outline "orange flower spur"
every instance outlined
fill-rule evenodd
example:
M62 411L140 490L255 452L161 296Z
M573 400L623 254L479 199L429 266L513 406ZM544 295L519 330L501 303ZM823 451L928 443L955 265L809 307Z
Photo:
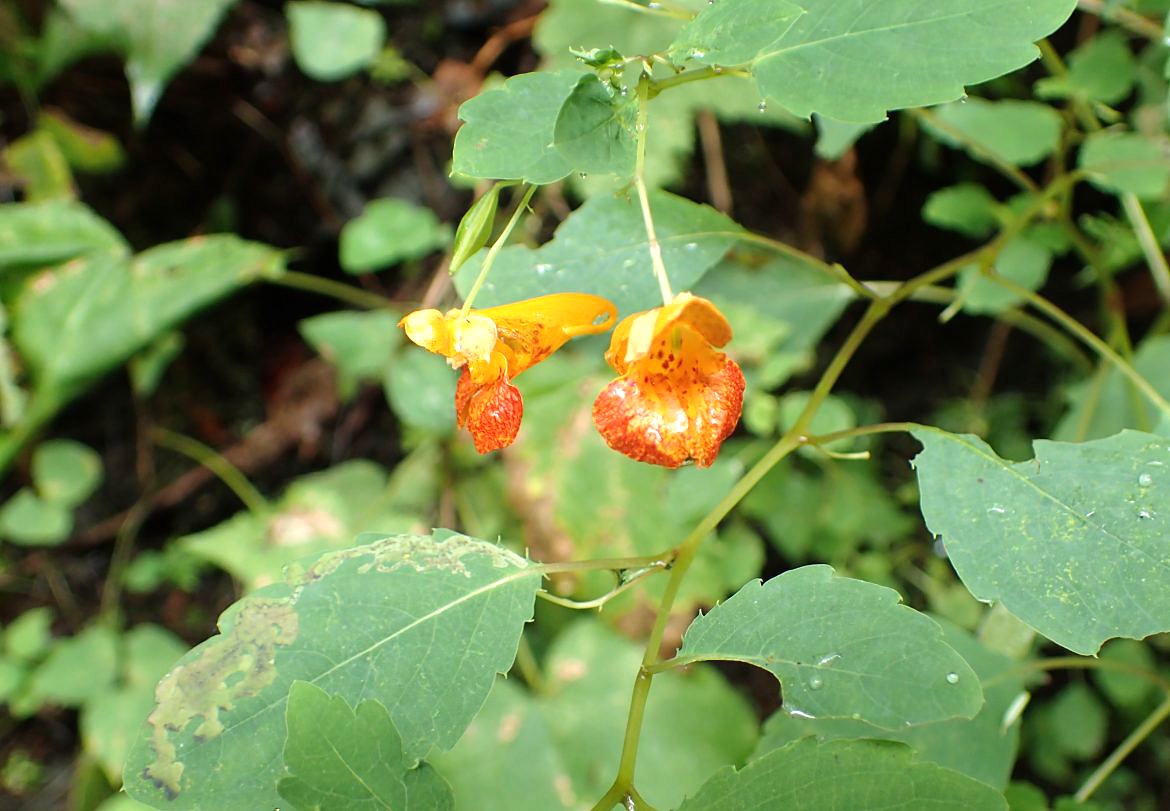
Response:
M665 306L629 316L616 327L605 359L621 376L607 385L593 404L594 423L609 446L633 459L674 468L691 459L703 467L713 464L723 440L733 432L741 414L745 381L739 366L716 348L728 343L733 335L727 320L710 301L682 292Z
M482 454L506 447L516 439L524 409L520 392L510 381L525 370L542 361L573 337L609 331L616 318L616 307L605 298L581 293L551 294L464 314L457 308L443 314L433 308L410 313L399 322L409 339L423 348L446 357L453 368L462 369L455 395L457 423L471 432L477 451Z

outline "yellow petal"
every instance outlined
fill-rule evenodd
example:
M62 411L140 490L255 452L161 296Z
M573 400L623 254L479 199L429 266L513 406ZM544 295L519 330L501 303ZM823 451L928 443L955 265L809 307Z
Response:
M604 332L611 328L616 318L616 308L612 303L601 297L579 293L564 293L547 295L478 311L480 315L491 319L496 325L499 341L497 349L507 357L509 375L513 377L548 357L573 337Z

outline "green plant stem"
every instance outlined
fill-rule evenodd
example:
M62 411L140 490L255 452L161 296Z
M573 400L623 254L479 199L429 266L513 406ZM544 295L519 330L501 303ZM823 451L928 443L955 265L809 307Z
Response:
M1022 675L1033 672L1070 669L1105 670L1122 673L1140 678L1148 682L1170 697L1170 681L1155 672L1122 662L1092 657L1069 656L1038 659L1022 663L1019 667L1014 668L985 682L984 686L994 685L1011 676Z
M1100 357L1112 364L1148 399L1166 415L1170 415L1170 403L1130 364L1104 341L1053 303L1039 294L989 270L986 275L997 284L1028 302L1032 306L1043 313L1081 341Z
M1170 714L1170 695L1136 728L1125 739L1094 771L1075 794L1075 800L1079 803L1085 802L1116 769Z
M546 601L564 607L576 610L601 609L610 601L636 585L642 580L652 575L665 571L667 564L659 561L657 564L647 567L599 597L588 600L579 601L561 597L545 591L538 591L537 596Z
M668 550L662 553L648 556L544 563L535 564L533 568L543 574L551 574L590 571L607 571L620 572L651 567L670 567L676 558L676 550Z
M1166 304L1170 306L1170 266L1149 221L1148 217L1139 199L1133 193L1124 193L1121 197L1123 208L1136 235L1157 290L1160 296Z
M914 296L916 292L954 276L964 267L994 257L1004 244L1042 212L1049 199L1071 181L1064 175L1045 188L1022 215L984 247L931 269L904 283L885 297L872 300L829 364L795 423L776 443L699 522L677 547L677 553L633 688L622 753L614 783L594 807L594 811L605 811L632 798L637 753L646 704L653 677L652 668L659 662L659 653L672 607L688 570L702 542L767 473L795 449L809 441L805 432L819 408L868 334L888 313L893 306Z
M729 76L751 77L750 71L740 68L726 68L719 66L714 66L705 68L690 70L658 80L651 80L649 97L652 98L667 89L691 82Z
M285 271L277 275L266 277L266 281L276 285L310 292L326 296L362 309L392 309L394 305L390 300L382 296L345 283L315 275L296 271Z
M131 508L116 535L108 571L102 589L98 613L112 626L116 626L122 587L123 574L132 556L135 542L142 524L150 512L151 498L142 498Z
M648 249L654 274L657 280L664 305L669 304L674 298L662 255L661 247L656 232L644 177L647 133L648 129L648 96L650 84L647 76L642 74L637 85L638 103L636 126L637 139L635 172L634 179L648 242Z
M987 162L1022 189L1031 193L1039 193L1040 188L1030 177L1017 167L1009 163L981 143L971 138L964 132L944 121L936 114L928 110L920 108L913 108L908 111L917 120L949 136L964 146L978 157Z
M1155 42L1162 42L1164 35L1162 28L1156 23L1128 9L1119 6L1114 2L1105 2L1105 0L1078 0L1078 6L1082 11L1097 15L1134 33L1147 38Z
M515 666L531 691L538 694L544 692L545 686L544 677L527 636L522 634L520 638L515 661Z
M485 257L479 273L476 278L467 296L461 309L461 315L466 316L486 279L500 251L506 243L512 232L523 216L537 187L529 184L520 201L500 235L490 249Z
M633 0L599 0L603 3L618 6L642 13L658 16L663 16L686 21L692 20L694 15L674 6L668 2L659 2L656 8L638 3Z
M251 513L259 515L267 511L269 506L266 500L241 471L215 450L194 439L163 428L156 428L152 433L153 441L158 445L187 456L210 470L234 493Z
M855 279L841 264L831 264L783 242L754 232L745 231L732 234L737 240L751 244L756 244L809 265L845 285L863 299L873 300L881 297L865 283Z

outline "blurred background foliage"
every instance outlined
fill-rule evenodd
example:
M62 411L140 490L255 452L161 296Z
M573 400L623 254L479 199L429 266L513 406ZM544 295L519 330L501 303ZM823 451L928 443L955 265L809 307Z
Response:
M683 244L702 266L696 292L715 300L732 321L749 389L741 427L709 474L641 466L609 451L589 425L589 403L606 378L598 340L582 342L524 375L525 423L514 449L482 459L453 425L454 377L442 359L405 346L394 323L407 309L456 301L444 258L459 219L482 187L449 171L459 104L521 71L577 66L572 48L611 45L627 55L664 48L679 23L590 0L290 0L2 0L0 14L0 588L0 808L124 811L139 806L117 791L127 746L152 703L154 684L180 654L213 631L215 616L241 594L274 581L286 564L351 544L355 535L455 528L546 560L650 554L675 543L796 417L817 369L854 319L848 290L796 261L725 239ZM799 119L761 100L749 79L694 82L651 106L648 180L709 209L664 197L660 229L688 233L741 225L847 266L857 279L900 280L974 247L1027 203L996 167L1043 176L1072 151L1066 101L1084 102L1125 131L1091 136L1075 158L1094 180L1066 213L1083 245L1046 223L1027 228L1002 254L999 272L1049 296L1107 336L1163 394L1170 396L1170 322L1114 194L1133 193L1145 204L1156 240L1169 245L1165 0L1088 2L1052 40L1069 71L1050 77L1039 64L977 88L965 102L901 114L875 128ZM918 519L909 438L859 440L833 451L872 454L870 463L801 452L771 472L704 548L676 606L675 641L689 617L751 579L811 561L893 588L944 621L947 637L985 680L1000 679L980 717L898 737L1009 793L1013 808L1033 809L1069 793L1158 699L1150 683L1118 671L1064 672L1025 683L1016 666L1039 648L1018 622L971 599ZM907 309L865 346L813 426L818 435L884 419L920 420L982 435L1007 459L1029 459L1034 437L1082 440L1148 424L1148 411L1117 374L1062 342L1033 339L1008 297L970 268L949 297ZM629 677L662 582L652 580L588 618L542 601L521 655L521 681L502 681L458 748L434 762L463 797L504 790L481 765L501 719L521 719L505 748L536 808L574 807L602 792L621 732ZM652 697L645 748L673 758L674 773L638 773L647 793L678 800L723 763L741 763L802 736L855 737L869 732L778 715L775 681L745 666L704 666L663 676ZM523 296L508 280L509 262L539 261L589 272L622 261L599 250L638 221L622 217L607 178L575 175L539 193L519 246L503 253L481 304ZM1159 732L1097 794L1101 808L1154 809L1170 806L1170 735ZM1110 642L1101 656L1170 677L1170 640ZM609 588L601 578L562 576L550 588L583 599ZM702 750L671 750L710 717ZM463 291L474 261L453 282Z

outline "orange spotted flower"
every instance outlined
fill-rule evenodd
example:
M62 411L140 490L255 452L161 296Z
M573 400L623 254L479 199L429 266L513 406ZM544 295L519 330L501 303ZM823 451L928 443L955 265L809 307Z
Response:
M711 466L724 439L734 431L741 413L745 381L739 366L716 348L724 346L733 336L729 323L711 301L683 292L667 305L627 317L616 327L605 359L621 376L607 385L593 404L593 420L609 446L633 459L674 468L693 458L697 466Z
M462 370L455 393L455 406L458 425L468 429L480 454L510 446L518 432L524 407L520 393L510 381L525 370L542 361L573 337L608 331L616 318L616 307L606 299L588 294L569 293L548 295L463 314L458 308L443 314L433 308L410 313L399 322L411 341L434 353L446 356L451 367Z

